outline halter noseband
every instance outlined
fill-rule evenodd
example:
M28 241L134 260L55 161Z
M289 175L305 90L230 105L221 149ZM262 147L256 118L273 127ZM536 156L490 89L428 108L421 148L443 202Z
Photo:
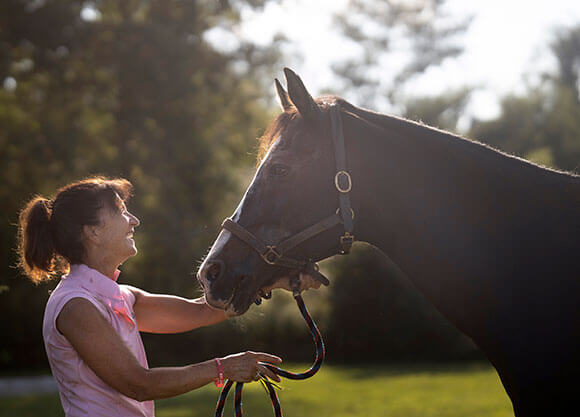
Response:
M330 109L332 136L335 154L336 172L334 179L334 183L338 193L339 207L335 213L274 245L268 245L246 229L229 218L224 220L222 227L246 243L258 253L266 263L307 272L325 285L329 284L328 279L318 271L318 265L311 260L301 260L288 257L284 254L307 240L340 224L344 226L344 233L340 238L340 247L339 254L348 254L354 241L353 229L354 225L354 212L351 206L349 194L352 188L352 180L346 168L346 160L343 128L339 105L332 105Z

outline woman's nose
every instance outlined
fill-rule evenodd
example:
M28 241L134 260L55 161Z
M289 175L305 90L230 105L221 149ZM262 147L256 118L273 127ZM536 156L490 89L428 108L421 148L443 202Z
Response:
M130 220L130 224L134 226L134 227L139 226L140 222L138 218L135 215L131 214L130 216L131 216Z

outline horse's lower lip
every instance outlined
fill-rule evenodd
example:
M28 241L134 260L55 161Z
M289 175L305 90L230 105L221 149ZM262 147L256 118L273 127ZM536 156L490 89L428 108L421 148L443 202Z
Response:
M211 289L206 287L203 283L203 281L200 281L200 284L205 294L205 299L207 304L216 309L225 310L229 308L232 303L234 297L233 293L229 298L224 300L219 298L214 298L211 294Z
M247 278L252 278L248 275L243 277L238 282L236 286L234 287L230 296L228 299L221 299L218 301L214 299L210 296L211 290L204 288L206 295L206 300L210 306L216 308L221 309L225 311L228 317L238 316L244 314L250 307L252 303L258 296L258 292L256 292L256 296L250 300L246 300L247 302L242 304L242 308L238 310L234 305L234 300L239 293L239 288L243 281Z
M238 316L242 313L238 313L231 305L231 303L229 303L224 309L224 311L227 317L233 317Z
M239 316L245 313L249 308L251 304L251 302L245 309L241 310L237 310L234 306L232 301L229 301L224 308L225 313L227 317L232 317Z
M228 317L232 317L241 314L236 312L233 306L233 300L235 296L235 289L229 298L223 302L218 302L214 300L211 296L208 296L208 292L206 290L206 302L214 308L219 309L225 311Z

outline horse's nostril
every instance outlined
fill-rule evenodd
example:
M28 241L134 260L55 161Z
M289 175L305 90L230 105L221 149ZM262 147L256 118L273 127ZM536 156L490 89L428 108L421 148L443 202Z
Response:
M214 281L218 279L224 271L225 267L222 261L212 261L207 270L206 276L209 281Z

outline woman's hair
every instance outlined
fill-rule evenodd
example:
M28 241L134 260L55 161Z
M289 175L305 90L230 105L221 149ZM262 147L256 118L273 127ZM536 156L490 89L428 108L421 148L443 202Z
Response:
M71 264L83 263L85 253L83 238L83 225L99 225L99 211L104 207L119 209L118 195L125 202L132 194L132 184L126 179L111 179L103 177L92 177L65 186L59 189L53 199L47 199L41 196L32 197L19 214L18 249L20 260L19 265L27 276L35 283L48 280L56 274L66 272Z

